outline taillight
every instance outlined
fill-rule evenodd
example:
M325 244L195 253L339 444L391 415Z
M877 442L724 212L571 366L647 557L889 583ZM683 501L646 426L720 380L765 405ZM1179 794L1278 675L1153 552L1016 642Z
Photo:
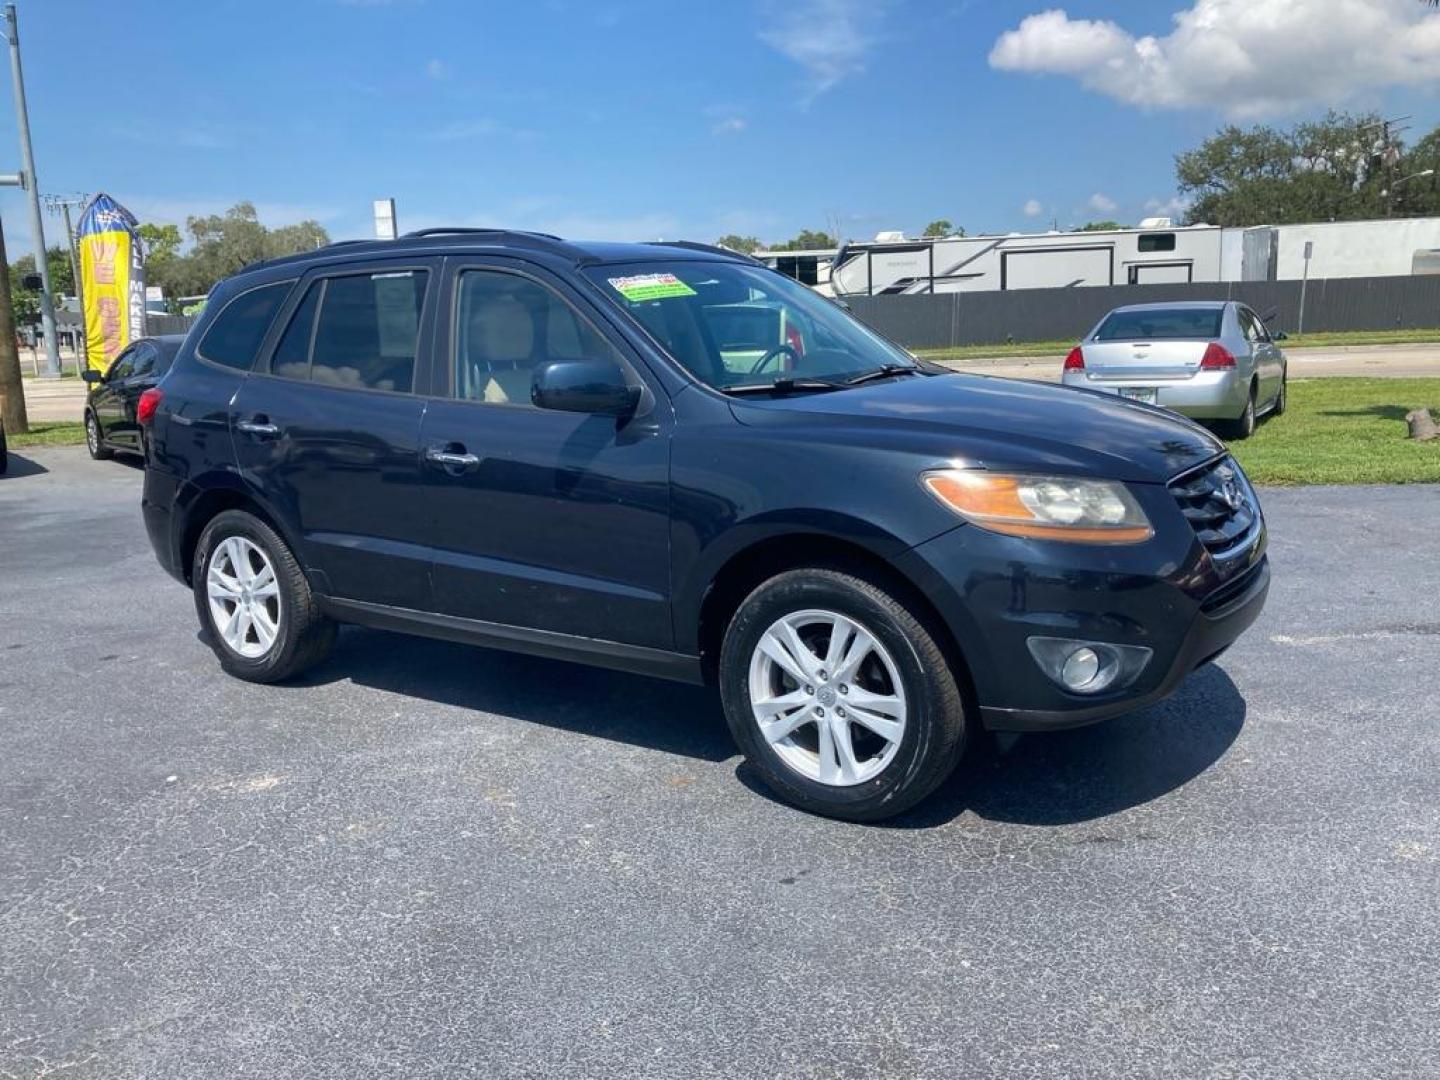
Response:
M139 398L136 410L136 420L140 425L148 424L153 418L164 396L163 391L157 387L153 387L144 391Z
M1218 342L1212 342L1208 345L1201 362L1200 367L1205 370L1216 370L1233 369L1236 365L1235 357L1231 352Z
M1066 357L1063 366L1063 371L1081 371L1085 370L1085 366L1082 348L1079 346L1075 346Z

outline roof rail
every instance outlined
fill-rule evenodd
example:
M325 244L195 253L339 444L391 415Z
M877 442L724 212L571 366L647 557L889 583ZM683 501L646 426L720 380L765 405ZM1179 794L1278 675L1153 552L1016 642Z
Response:
M423 239L448 236L486 236L555 252L573 257L579 257L583 254L561 237L544 232L487 227L458 227L443 226L426 228L405 233L399 239Z
M689 241L649 241L649 246L666 246L727 256L746 260L764 266L763 262L746 253L719 245L712 245Z

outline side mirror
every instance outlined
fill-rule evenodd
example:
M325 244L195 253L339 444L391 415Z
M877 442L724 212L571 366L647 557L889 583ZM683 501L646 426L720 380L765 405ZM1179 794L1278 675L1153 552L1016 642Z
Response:
M1283 341L1288 340L1289 335L1285 332L1276 330L1272 335L1272 339L1276 341Z
M621 368L613 362L594 360L556 360L542 363L534 369L531 392L532 402L540 408L564 411L627 417L634 413L640 399L640 389L628 383Z
M92 368L86 368L81 372L81 377L84 382L91 384L97 384L103 382L103 374L99 370Z

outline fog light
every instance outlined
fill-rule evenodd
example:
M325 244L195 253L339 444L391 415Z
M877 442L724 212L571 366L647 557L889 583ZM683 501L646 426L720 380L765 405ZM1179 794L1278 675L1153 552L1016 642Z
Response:
M1061 673L1062 682L1070 689L1079 691L1094 680L1101 670L1101 661L1096 652L1088 647L1081 647L1071 652L1065 661Z
M1049 637L1030 637L1026 645L1039 666L1049 678L1070 693L1091 695L1128 685L1141 673L1152 655L1152 650L1144 647Z

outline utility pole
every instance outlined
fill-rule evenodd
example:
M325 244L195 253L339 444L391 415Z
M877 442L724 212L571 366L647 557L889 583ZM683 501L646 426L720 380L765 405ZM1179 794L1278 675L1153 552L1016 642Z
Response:
M43 224L23 80L16 8L12 2L5 6L5 33L10 46L13 87L22 158L22 175L29 198L30 217L36 250L37 269L41 279L41 316L46 349L45 363L41 373L44 378L58 378L61 372L52 292L44 239Z
M82 206L89 200L87 195L67 196L45 195L44 200L48 209L61 214L64 222L75 292L80 314L79 332L75 334L77 374L83 372L88 365L88 350L87 346L83 296L79 257L76 245L76 236L72 225L71 208Z

